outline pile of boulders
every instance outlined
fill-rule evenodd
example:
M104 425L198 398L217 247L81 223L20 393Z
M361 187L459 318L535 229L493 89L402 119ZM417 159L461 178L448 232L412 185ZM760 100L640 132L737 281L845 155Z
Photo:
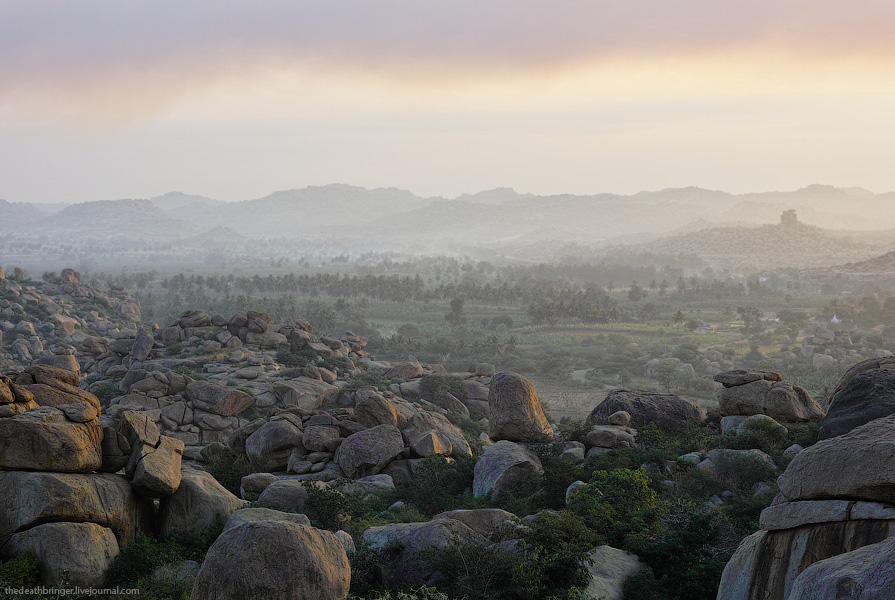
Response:
M44 583L58 583L63 572L68 572L72 585L99 585L122 548L134 540L139 532L150 532L158 526L152 499L161 499L163 509L178 493L182 484L182 441L162 435L146 411L121 411L116 426L104 425L98 398L81 389L78 373L44 365L34 365L0 378L0 510L0 554L5 556L29 553L36 556Z
M895 479L891 466L895 458L895 371L891 360L874 359L857 365L844 376L835 390L829 412L820 427L822 441L796 453L778 482L780 493L761 515L761 530L745 539L725 569L718 596L719 600L749 600L760 597L799 600L840 597L859 597L851 592L857 590L870 593L866 597L885 598L895 581L890 567L895 538Z
M736 427L745 418L754 415L766 415L771 418L790 422L798 422L821 421L824 417L824 412L803 387L782 381L782 376L778 373L763 371L731 370L715 375L714 380L723 386L718 392L719 409L722 417L738 417L728 420L728 428Z

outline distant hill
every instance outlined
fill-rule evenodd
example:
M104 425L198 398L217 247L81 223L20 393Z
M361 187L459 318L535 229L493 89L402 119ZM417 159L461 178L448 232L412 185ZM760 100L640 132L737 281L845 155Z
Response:
M880 251L879 247L829 232L821 228L800 223L786 225L782 224L753 227L715 227L665 238L644 244L631 246L630 251L677 255L686 254L698 256L717 266L728 268L805 267L837 264L844 256L859 257L872 256ZM888 245L895 248L895 238Z
M36 225L42 219L48 214L40 210L31 204L21 203L11 203L4 200L0 200L0 233L6 233L13 232L22 228Z
M166 213L148 200L126 199L128 200L107 200L74 204L53 215L45 217L31 229L34 235L80 235L88 238L127 239L148 241L173 239L195 231L189 223L177 221L168 217Z
M172 240L192 237L216 228L229 228L245 238L286 238L305 241L324 240L327 247L463 252L473 249L540 261L542 248L586 247L591 249L643 244L646 252L705 253L726 263L751 264L753 258L773 250L772 259L788 263L827 264L867 258L892 248L887 245L895 238L880 230L895 229L895 193L875 194L863 189L813 185L795 191L736 194L694 187L639 192L632 195L602 194L537 196L502 187L452 199L420 197L406 190L336 184L275 192L261 198L236 202L223 202L202 196L173 192L147 200L98 201L69 206L53 215L27 205L0 203L0 231L7 226L26 238L76 232L123 239ZM796 208L801 222L820 227L781 234L776 226L783 211ZM875 230L876 242L848 240L830 230Z

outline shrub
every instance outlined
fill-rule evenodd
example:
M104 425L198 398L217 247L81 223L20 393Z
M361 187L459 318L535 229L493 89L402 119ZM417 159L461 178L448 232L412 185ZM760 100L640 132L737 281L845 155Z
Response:
M99 399L101 406L107 406L112 399L122 394L117 387L110 384L105 384L100 384L94 387L91 392Z
M20 555L3 562L0 568L0 588L10 587L11 588L31 588L39 585L39 575L37 562L33 556L27 555Z
M731 553L731 548L719 546L722 541L722 524L718 515L694 505L685 504L664 520L661 533L631 548L651 567L651 571L641 573L629 580L625 586L624 597L639 600L714 600L722 571Z
M475 458L460 458L450 463L441 455L424 459L418 466L410 483L400 487L397 495L429 517L450 510L464 508L477 508L483 506L485 502L474 498L466 491L472 487Z
M224 487L229 491L238 497L241 497L241 481L244 474L240 470L235 467L233 459L220 455L216 455L213 459L206 463L205 470L210 474Z
M210 547L223 530L223 522L218 522L215 526L194 534L179 534L161 541L143 534L121 552L112 565L107 576L107 581L110 587L143 588L154 570L160 566L186 560L194 560L201 563Z
M650 487L650 478L641 470L618 469L610 472L600 471L595 473L591 481L572 498L568 508L582 517L611 545L619 547L625 544L629 539L649 534L657 527L661 506L657 492Z

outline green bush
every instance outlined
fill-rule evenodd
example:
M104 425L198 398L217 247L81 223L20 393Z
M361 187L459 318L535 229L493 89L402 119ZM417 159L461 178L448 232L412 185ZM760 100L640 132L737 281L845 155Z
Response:
M94 387L91 392L97 397L102 406L108 406L112 399L121 395L121 391L116 386L109 384L101 384Z
M723 528L720 516L696 505L681 505L679 509L665 519L658 534L631 548L651 567L650 571L642 572L625 583L624 598L637 600L714 600L723 569L731 554L731 549L722 545Z
M424 459L418 466L410 483L399 487L396 495L419 510L428 517L450 510L466 508L477 508L486 506L485 501L474 498L467 490L472 489L475 458L461 458L449 462L441 455Z
M630 538L635 538L650 534L656 529L661 511L661 504L657 492L651 488L649 477L641 470L618 469L610 472L600 471L595 473L590 482L572 497L568 508L581 516L609 545L620 547L630 542Z
M0 588L10 587L11 588L32 588L40 584L39 577L38 566L34 557L29 555L20 555L3 562L0 568Z
M210 474L224 487L229 491L238 497L241 497L241 482L242 478L245 474L235 467L233 460L222 455L218 455L205 464L205 470Z
M107 575L107 582L110 587L120 586L124 588L143 587L139 583L146 582L153 571L160 566L186 560L203 561L208 550L223 530L223 523L219 522L211 528L192 534L179 534L165 540L158 540L142 533L134 542L123 549L112 565Z

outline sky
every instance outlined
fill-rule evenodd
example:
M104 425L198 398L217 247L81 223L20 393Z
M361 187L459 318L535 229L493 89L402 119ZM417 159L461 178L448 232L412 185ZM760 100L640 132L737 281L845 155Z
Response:
M276 190L335 183L408 189L420 195L449 197L504 186L529 194L631 192L692 185L735 192L797 189L813 183L864 187L881 193L895 188L895 3L890 0L543 0L189 0L0 0L0 199L25 202L63 202L150 197L174 190L226 200L257 198Z

